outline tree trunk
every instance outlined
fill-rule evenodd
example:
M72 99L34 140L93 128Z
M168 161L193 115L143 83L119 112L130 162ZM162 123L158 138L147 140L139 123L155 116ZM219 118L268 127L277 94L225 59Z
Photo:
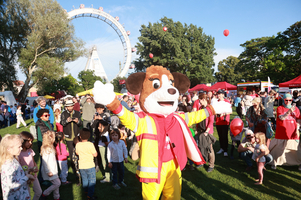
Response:
M31 79L28 77L27 77L23 86L17 97L18 101L22 103L24 103L28 94L30 88L31 88L29 84Z

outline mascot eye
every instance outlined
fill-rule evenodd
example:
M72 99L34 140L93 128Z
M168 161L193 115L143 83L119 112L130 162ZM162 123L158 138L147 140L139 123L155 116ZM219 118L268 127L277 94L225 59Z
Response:
M154 88L157 89L160 87L160 83L159 79L154 79L152 83Z
M172 80L170 80L170 85L173 85L174 81Z

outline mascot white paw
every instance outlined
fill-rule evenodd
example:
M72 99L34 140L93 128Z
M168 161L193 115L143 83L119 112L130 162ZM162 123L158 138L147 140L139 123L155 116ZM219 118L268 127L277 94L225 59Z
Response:
M96 81L94 84L93 93L95 102L100 104L107 105L113 102L114 98L115 99L114 86L110 83L103 84L101 81Z

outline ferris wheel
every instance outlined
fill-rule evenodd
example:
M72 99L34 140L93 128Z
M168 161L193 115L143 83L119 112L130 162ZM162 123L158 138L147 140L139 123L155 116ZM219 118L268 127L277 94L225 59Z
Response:
M99 9L91 8L85 8L85 4L81 4L79 9L75 9L67 13L68 15L68 19L74 19L82 17L90 17L98 19L106 23L113 28L119 37L121 41L123 48L123 62L119 71L119 72L116 77L124 77L128 71L128 69L130 69L134 68L134 67L133 63L131 66L131 53L135 51L136 50L135 48L131 48L130 39L129 40L130 31L126 31L123 26L119 23L119 18L118 16L114 17L109 14L105 12L104 12L102 7L97 8Z

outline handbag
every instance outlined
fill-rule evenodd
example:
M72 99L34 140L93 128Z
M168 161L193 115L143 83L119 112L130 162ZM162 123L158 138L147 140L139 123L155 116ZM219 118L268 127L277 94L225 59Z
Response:
M266 137L269 139L273 137L274 133L273 128L272 130L271 122L267 122L266 125Z

